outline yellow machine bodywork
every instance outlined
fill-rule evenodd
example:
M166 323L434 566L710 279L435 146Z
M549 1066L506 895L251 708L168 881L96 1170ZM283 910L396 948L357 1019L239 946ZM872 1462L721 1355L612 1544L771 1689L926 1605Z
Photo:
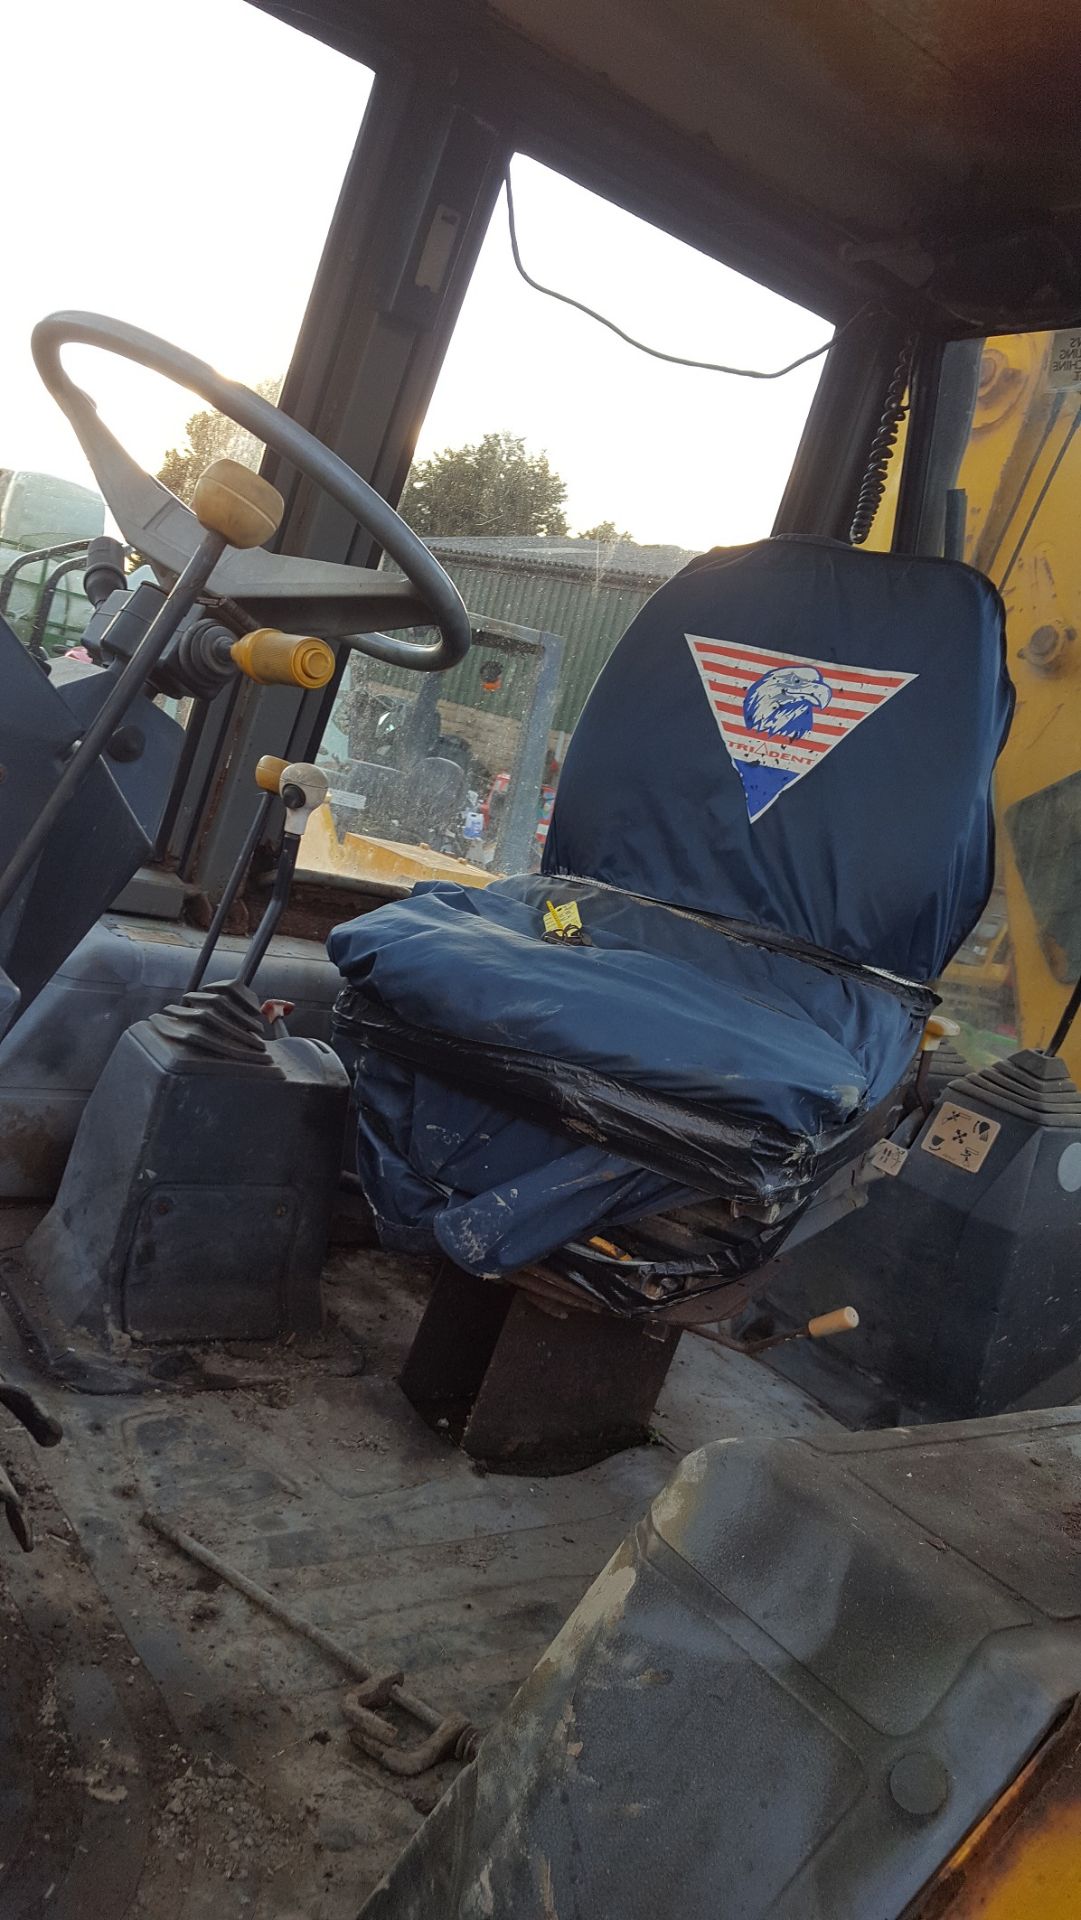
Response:
M300 865L319 874L332 874L345 877L378 893L393 896L410 892L416 883L423 880L453 880L463 885L486 888L495 875L453 856L442 854L427 846L386 840L349 831L338 834L329 801L311 816L302 839Z
M1006 609L1009 663L1018 698L1011 735L999 764L996 787L1001 875L1005 893L1021 1045L1040 1047L1048 1042L1073 984L1063 955L1039 921L1018 863L1009 817L1016 804L1081 770L1081 653L1073 620L1081 598L1081 555L1078 550L1077 512L1081 496L1081 439L1076 430L1081 401L1075 392L1052 390L1046 377L1052 335L1024 335L990 340L984 352L972 434L957 482L969 496L965 557L1001 586ZM1074 1032L1063 1051L1073 1076L1081 1078L1081 1033ZM1059 851L1048 845L1044 857L1051 863Z
M1047 380L1052 334L991 337L984 347L971 433L956 483L967 499L964 557L1001 588L1006 609L1009 670L1017 692L1017 713L996 774L999 874L986 922L939 983L949 1008L976 1026L1015 1029L1017 1044L1040 1048L1050 1039L1073 984L1066 957L1040 921L1019 867L1010 827L1011 809L1081 770L1081 636L1073 623L1081 606L1081 558L1076 523L1081 500L1081 395L1053 389ZM905 434L902 426L883 501L868 546L884 549L890 541ZM1081 1030L1074 1029L1062 1051L1072 1075L1081 1079ZM1043 853L1049 872L1058 850L1047 844Z
M1065 1722L1037 1752L981 1822L968 1835L903 1920L1077 1920L1081 1910L1081 1709L1076 1704Z

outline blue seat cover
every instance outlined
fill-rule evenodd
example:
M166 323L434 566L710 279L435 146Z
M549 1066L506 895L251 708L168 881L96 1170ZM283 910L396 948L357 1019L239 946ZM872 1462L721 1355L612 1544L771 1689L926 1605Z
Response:
M818 1168L896 1086L910 1064L930 1001L918 984L934 980L983 911L994 870L991 776L1012 712L999 597L979 574L949 562L871 554L823 542L780 540L695 561L642 609L597 681L568 752L545 851L545 875L502 880L483 892L441 882L334 931L328 950L354 989L360 1169L388 1245L439 1246L472 1272L506 1271L605 1221L627 1220L706 1191L762 1202L810 1191ZM592 945L566 949L541 938L546 900L575 899Z

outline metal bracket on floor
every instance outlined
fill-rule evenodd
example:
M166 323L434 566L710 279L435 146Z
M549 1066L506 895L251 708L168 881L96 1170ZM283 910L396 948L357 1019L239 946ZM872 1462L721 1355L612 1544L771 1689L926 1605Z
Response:
M149 1510L142 1515L142 1524L247 1597L254 1605L309 1642L360 1683L346 1698L345 1713L358 1746L387 1770L405 1776L417 1775L451 1754L464 1763L475 1757L482 1735L465 1715L456 1713L446 1716L406 1688L402 1671L375 1673L362 1659L321 1628L294 1612L281 1598L264 1590L211 1549ZM398 1748L396 1728L374 1709L394 1706L430 1730L428 1738L412 1748Z
M397 1730L376 1708L390 1705L405 1681L401 1671L373 1677L370 1681L350 1691L343 1702L343 1713L350 1726L350 1736L354 1744L386 1770L401 1777L415 1777L451 1755L463 1763L475 1758L480 1736L465 1715L455 1712L443 1718L424 1740L409 1748L399 1746Z

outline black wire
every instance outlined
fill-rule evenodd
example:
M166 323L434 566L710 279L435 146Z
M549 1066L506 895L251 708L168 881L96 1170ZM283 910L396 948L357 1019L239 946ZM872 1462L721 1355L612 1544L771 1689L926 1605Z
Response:
M778 379L826 353L858 315L854 316L823 345L801 356L782 368L771 371L743 368L691 359L655 348L634 338L613 321L572 296L545 285L533 278L523 264L519 247L509 166L505 178L509 233L512 256L519 274L533 290L567 305L605 327L631 347L663 362L688 368L755 380L769 381Z

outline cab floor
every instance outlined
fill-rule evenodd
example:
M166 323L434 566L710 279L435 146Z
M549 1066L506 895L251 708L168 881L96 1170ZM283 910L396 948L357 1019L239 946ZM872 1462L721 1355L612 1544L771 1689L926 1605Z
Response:
M364 1250L334 1257L327 1271L328 1332L287 1347L214 1349L192 1380L126 1396L90 1396L34 1382L65 1428L62 1444L44 1453L2 1415L0 1453L30 1507L38 1545L28 1556L0 1532L0 1912L19 1920L354 1920L363 1901L458 1770L450 1761L414 1780L393 1778L351 1744L340 1704L351 1682L324 1654L141 1524L148 1509L190 1534L379 1670L397 1667L430 1703L489 1725L684 1451L724 1436L806 1433L834 1423L794 1385L748 1360L684 1335L655 1420L655 1442L564 1478L534 1479L484 1472L415 1415L395 1383L432 1276L424 1266ZM0 1365L10 1378L32 1379L11 1323L0 1318ZM0 1243L13 1245L14 1215Z

